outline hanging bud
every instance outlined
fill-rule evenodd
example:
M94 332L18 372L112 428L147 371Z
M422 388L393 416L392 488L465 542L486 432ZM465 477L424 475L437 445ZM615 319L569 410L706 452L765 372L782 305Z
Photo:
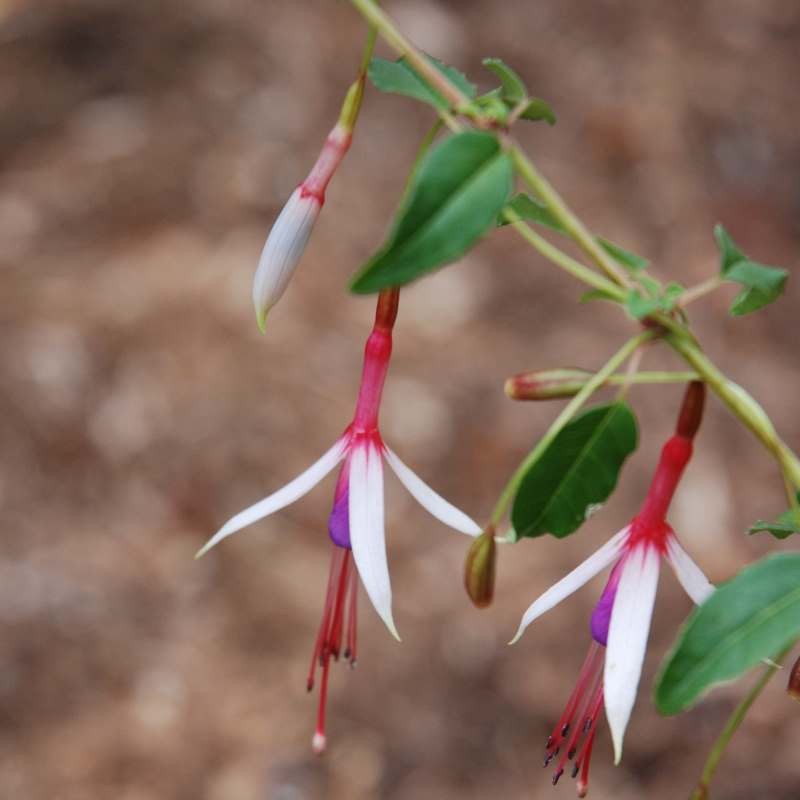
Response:
M702 419L706 391L704 382L691 380L686 389L676 428L676 435L692 441L697 431Z
M800 657L795 662L790 672L787 687L787 691L790 696L796 700L800 701Z
M506 380L504 388L507 396L514 400L545 400L575 396L591 377L593 373L585 370L574 368L557 368L517 374Z
M302 255L322 205L321 201L315 196L304 194L302 186L295 190L277 218L263 248L255 275L253 286L253 298L259 329L264 332L267 313L281 298Z
M262 251L253 284L253 298L259 329L264 332L267 313L281 298L301 258L325 199L325 192L331 178L349 148L363 93L364 81L363 75L352 84L343 103L338 123L331 131L316 162L308 176L295 190L275 221Z
M476 607L483 608L491 604L493 598L496 566L496 546L493 527L489 526L480 536L476 537L469 549L465 564L464 580L467 593Z

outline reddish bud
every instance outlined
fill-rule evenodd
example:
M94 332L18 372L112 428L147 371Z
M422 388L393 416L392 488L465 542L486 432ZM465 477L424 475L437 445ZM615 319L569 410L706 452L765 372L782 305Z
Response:
M575 396L592 376L592 372L576 368L557 368L517 374L506 380L504 388L507 396L515 400L545 400Z
M790 696L796 700L800 701L800 657L795 662L789 674L789 678L787 686L787 691Z
M706 391L704 382L691 380L686 389L676 428L676 434L687 439L693 439L700 425L702 418Z
M479 608L484 608L491 604L493 598L496 567L496 546L493 527L489 526L482 534L475 539L469 549L465 563L464 582L467 593L475 606Z

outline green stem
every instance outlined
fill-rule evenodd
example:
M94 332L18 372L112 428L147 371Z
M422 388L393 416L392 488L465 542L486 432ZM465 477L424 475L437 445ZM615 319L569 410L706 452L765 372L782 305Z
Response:
M633 354L628 363L628 367L625 373L619 390L615 398L617 402L623 401L627 395L629 389L633 382L635 377L639 370L643 354L642 348L638 348Z
M517 492L525 474L594 392L601 387L626 359L642 345L656 336L656 332L647 330L630 339L612 356L600 370L593 375L561 412L542 438L519 466L510 479L497 502L490 518L490 524L498 525Z
M764 670L756 683L732 713L711 751L704 766L699 782L691 796L690 800L708 800L710 785L720 761L731 739L740 726L751 706L777 671L781 668L779 664L772 663L765 666ZM782 661L794 645L790 645L776 657L775 661Z
M577 279L595 288L608 294L618 301L623 301L626 293L618 286L562 251L539 234L529 225L511 208L506 208L503 212L504 217L514 229L519 234L541 254Z
M716 275L694 286L687 289L680 297L678 301L678 306L684 308L691 303L700 298L714 291L718 288L723 285L724 281L720 276Z
M583 224L569 208L552 185L539 172L527 156L518 146L514 145L509 152L516 168L521 177L536 193L563 227L566 232L600 268L610 280L623 287L630 287L630 281L625 273L603 249Z
M518 220L513 223L516 230L543 255L580 280L622 301L630 284L628 276L598 244L589 231L567 206L560 196L516 144L508 148L517 171L548 207L569 235L592 259L608 277L603 278L552 245ZM795 487L800 487L800 460L778 437L768 417L752 399L734 386L703 354L686 327L669 316L659 312L649 318L669 332L668 341L701 376L733 412L759 439L779 463L786 479ZM353 4L389 45L408 60L412 67L460 113L467 113L474 117L476 112L467 96L428 61L426 57L409 42L392 21L376 4L375 0L350 0ZM458 122L448 115L445 121L454 129L458 129Z
M376 25L370 25L368 31L367 39L362 53L362 57L359 70L359 75L366 76L368 69L374 50L376 44L378 31Z
M666 341L694 368L708 385L749 430L750 429L773 456L780 466L783 474L792 486L800 488L800 461L788 446L781 440L769 418L760 406L743 390L731 382L707 357L696 343L685 336L671 334L666 337Z
M642 371L630 376L623 374L610 376L606 383L609 385L621 385L625 383L636 384L662 384L685 383L700 379L698 373L686 371Z

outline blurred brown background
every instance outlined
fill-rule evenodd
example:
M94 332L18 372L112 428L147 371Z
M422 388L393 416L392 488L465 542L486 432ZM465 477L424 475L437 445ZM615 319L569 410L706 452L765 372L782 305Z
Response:
M587 616L601 588L596 581L537 623L514 649L504 646L528 602L634 514L679 401L679 388L633 390L643 436L612 501L566 544L543 538L501 553L496 604L487 612L471 609L460 585L466 539L434 522L389 478L387 534L402 647L391 640L363 598L359 667L332 673L328 755L319 761L309 751L317 698L305 695L305 673L320 614L329 550L325 529L333 482L194 562L193 552L231 514L288 481L326 449L350 418L373 303L344 293L346 280L381 240L429 112L410 101L370 92L352 150L334 180L304 263L261 337L250 305L250 280L270 222L318 153L358 59L365 27L347 2L6 0L0 4L0 504L0 797L24 800L233 800L521 798L573 797L568 779L554 791L540 765L543 743L570 690L588 642ZM721 219L746 251L766 263L795 267L800 229L799 4L794 0L738 0L734 2L398 0L386 4L416 43L490 86L480 57L494 54L511 62L560 115L556 128L533 124L520 133L535 160L595 230L653 259L662 275L690 285L717 269L711 226ZM632 330L631 322L605 304L576 305L582 288L538 258L506 230L493 235L461 262L404 292L382 419L385 439L436 488L478 519L485 519L506 477L554 416L559 405L513 405L503 397L502 379L521 369L569 364L596 368ZM770 545L742 534L751 520L780 512L784 500L776 469L752 437L712 399L697 450L670 519L713 580L723 580ZM662 720L648 699L654 673L690 603L665 570L642 687L621 767L613 768L605 725L594 752L592 798L684 798L745 682L717 690L688 715ZM737 321L725 317L733 287L691 308L709 354L760 399L790 443L799 447L796 283L770 310ZM736 799L800 797L800 708L786 699L779 677L753 711L725 759L714 797ZM677 366L669 353L652 351L644 367Z

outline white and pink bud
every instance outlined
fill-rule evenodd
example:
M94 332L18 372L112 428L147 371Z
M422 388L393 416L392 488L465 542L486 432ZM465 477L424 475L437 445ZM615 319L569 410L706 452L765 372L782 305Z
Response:
M304 194L302 186L295 190L279 215L272 228L262 251L253 284L253 299L259 327L263 333L267 314L282 296L301 258L322 205L316 196Z
M282 296L302 256L325 199L325 191L332 176L349 148L352 138L352 127L340 121L330 133L316 162L308 176L295 190L275 221L262 251L253 284L253 300L259 327L263 333L267 314Z

